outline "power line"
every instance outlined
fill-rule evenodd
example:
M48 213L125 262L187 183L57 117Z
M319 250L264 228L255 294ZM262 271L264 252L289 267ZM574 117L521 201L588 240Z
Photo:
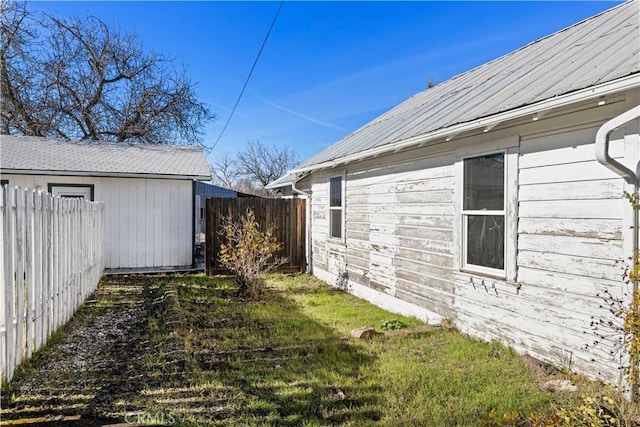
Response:
M274 27L281 10L286 0L281 0L280 4L273 19L269 29L261 46L255 59L248 75L245 81L241 91L223 128L220 134L214 143L207 151L207 157L216 146L222 137L228 126L230 121L233 116L240 101L244 93L250 79L258 62L263 50Z

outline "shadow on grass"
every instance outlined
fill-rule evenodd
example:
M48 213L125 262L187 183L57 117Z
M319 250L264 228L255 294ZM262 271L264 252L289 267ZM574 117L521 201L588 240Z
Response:
M92 426L118 422L163 425L333 425L351 421L367 424L380 419L378 396L380 392L378 383L367 378L363 371L376 359L363 346L343 340L336 331L307 317L284 290L268 289L261 301L244 301L236 298L236 291L228 279L178 275L174 276L113 276L105 278L97 291L76 315L39 354L21 368L2 395L2 424Z
M143 356L150 350L148 344L149 327L148 314L166 311L158 294L164 290L157 278L141 276L110 276L103 279L98 289L68 323L52 336L47 345L17 370L13 379L2 391L2 408L1 417L4 424L65 426L70 425L99 425L124 420L117 408L117 401L126 401L132 396L139 394L148 381L143 368Z
M381 416L377 408L378 385L367 382L362 370L375 360L365 349L342 339L336 331L321 324L306 316L285 292L268 289L260 301L242 301L234 297L234 292L227 288L222 289L196 281L178 286L179 298L186 338L185 346L191 360L192 374L191 389L165 390L157 395L156 402L163 404L166 410L183 416L182 421L197 424L209 422L231 425L236 424L321 425L338 424L351 420L366 422L379 420Z

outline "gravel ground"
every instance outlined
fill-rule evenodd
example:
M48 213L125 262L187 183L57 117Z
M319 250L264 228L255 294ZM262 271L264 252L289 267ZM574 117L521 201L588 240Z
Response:
M13 380L2 393L0 414L3 424L42 423L49 425L103 425L106 421L120 419L119 414L110 413L116 401L126 402L127 397L141 389L140 361L146 349L144 340L148 316L147 289L153 278L140 276L140 280L132 280L125 276L111 276L104 279L99 288L74 317L33 359L18 370Z

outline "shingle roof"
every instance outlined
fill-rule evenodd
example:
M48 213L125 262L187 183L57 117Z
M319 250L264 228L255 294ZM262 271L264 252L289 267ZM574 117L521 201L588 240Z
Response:
M622 4L553 34L536 41L508 54L419 93L302 163L295 171L302 171L316 165L387 145L393 144L456 125L501 113L638 73L640 69L640 42L639 38L640 4L638 0L634 0Z
M41 171L78 174L82 173L90 176L113 175L127 176L134 175L151 175L173 177L178 176L187 178L208 180L212 177L202 149L188 146L135 144L89 141L68 141L35 137L0 135L0 169L5 173L12 171Z

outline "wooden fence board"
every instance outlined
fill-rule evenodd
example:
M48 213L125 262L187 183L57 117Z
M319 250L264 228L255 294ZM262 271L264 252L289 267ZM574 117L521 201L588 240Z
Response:
M34 326L35 285L34 284L35 273L34 252L35 241L34 218L34 209L33 202L35 193L24 190L23 193L25 197L25 215L26 219L25 230L25 265L26 269L25 276L26 283L25 284L26 299L25 318L25 338L26 342L31 342L35 340ZM26 349L25 357L30 359L33 348L30 344Z
M25 220L24 199L24 192L19 188L15 189L17 215L16 228L17 245L16 250L16 303L16 344L19 349L23 346L24 324L24 310L25 258L25 229L24 224ZM16 351L14 355L15 357L15 365L18 366L22 361L22 351Z
M205 206L205 270L208 275L226 273L219 261L219 250L224 238L221 234L223 220L226 216L236 220L245 215L249 210L253 210L256 220L263 231L270 226L274 226L274 234L281 246L280 251L275 256L286 257L288 261L278 270L291 272L304 271L306 267L306 236L305 211L306 207L304 199L275 199L253 198L207 198Z
M104 269L104 206L100 203L52 197L47 193L5 186L0 190L0 263L2 267L0 278L0 378L10 381L17 366L41 347L55 330L68 320L88 295L95 290Z

